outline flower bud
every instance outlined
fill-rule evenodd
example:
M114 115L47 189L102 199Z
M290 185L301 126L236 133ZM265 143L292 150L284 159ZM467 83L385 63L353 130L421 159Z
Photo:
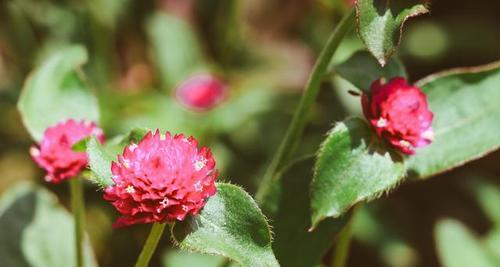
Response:
M378 135L386 140L393 146L405 154L415 154L415 148L423 147L431 143L433 139L433 132L432 125L433 115L428 106L426 95L416 86L409 85L404 78L397 77L386 83L381 79L373 82L369 94L362 94L362 106L364 114Z
M223 101L225 97L227 89L225 84L215 76L208 74L199 74L189 78L176 88L176 94L178 101L188 108L200 111L206 111L215 107Z

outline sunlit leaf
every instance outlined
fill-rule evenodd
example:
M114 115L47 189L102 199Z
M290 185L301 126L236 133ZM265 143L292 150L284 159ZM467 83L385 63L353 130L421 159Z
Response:
M244 267L270 267L279 265L273 254L271 246L271 235L268 223L255 202L245 191L238 187L230 184L218 183L217 188L217 194L209 199L199 215L187 219L181 223L176 223L172 230L172 234L181 249L224 256L238 263Z
M26 81L18 103L18 108L22 116L23 121L30 134L37 141L41 139L46 128L54 125L59 122L69 119L98 121L99 117L99 111L96 99L82 79L81 74L77 71L79 67L87 61L87 54L84 48L80 46L71 46L59 50L53 54L46 60L30 75Z
M415 0L399 0L395 1L385 0L357 0L356 4L357 26L359 35L369 51L378 61L381 65L385 65L390 57L395 51L400 42L404 24L407 19L429 12L427 8L421 1Z
M375 134L368 124L363 119L353 118L338 124L332 129L323 143L318 153L311 187L312 227L327 217L338 217L352 206L359 202L376 198L393 188L403 177L405 169L401 159L397 154L391 152Z
M500 62L490 65L474 68L468 68L453 70L429 76L417 83L427 95L430 108L435 114L433 125L435 136L431 145L417 150L416 155L409 157L407 163L409 171L409 175L413 177L424 178L443 172L490 153L500 147L500 125L499 121L500 113L500 91L498 85L500 81Z

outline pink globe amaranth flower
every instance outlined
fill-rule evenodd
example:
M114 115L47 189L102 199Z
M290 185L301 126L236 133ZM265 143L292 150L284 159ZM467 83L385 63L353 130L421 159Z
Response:
M415 154L415 148L423 147L431 143L434 136L432 126L433 115L428 106L426 95L416 86L409 85L404 78L397 77L386 83L381 79L372 83L370 94L362 94L362 103L363 113L375 130L378 135L386 140L393 146L405 154Z
M43 137L38 147L34 146L30 148L30 153L34 161L42 168L48 172L44 179L48 182L58 183L75 176L87 166L88 158L86 152L77 152L72 150L72 146L87 137L95 135L98 140L104 143L104 135L101 129L97 127L94 122L84 121L77 121L70 119L46 129Z
M215 76L210 74L198 74L187 79L176 88L176 97L180 103L189 108L198 111L206 111L215 107L223 101L226 95L227 91L226 85L219 79Z
M104 192L104 199L108 200L123 215L115 222L114 227L121 227L136 224L156 222L161 223L184 220L188 214L196 215L205 204L206 199L216 193L215 181L217 177L217 171L215 167L215 161L210 150L206 147L198 148L198 142L192 137L186 138L183 134L172 136L168 131L164 136L157 130L154 135L150 132L137 144L133 143L125 148L122 155L118 156L117 162L113 162L111 168L115 184L106 188Z

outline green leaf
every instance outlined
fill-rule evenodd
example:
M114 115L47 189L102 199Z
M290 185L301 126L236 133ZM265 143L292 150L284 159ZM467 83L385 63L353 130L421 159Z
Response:
M87 152L89 160L89 167L93 174L96 183L103 188L114 184L114 181L112 179L111 164L113 160L112 156L108 154L108 153L95 137L92 137L87 144Z
M164 89L169 90L189 76L197 72L203 71L207 69L198 41L192 28L184 21L174 16L158 12L151 17L147 25L147 32L152 45L152 53L158 69L163 80Z
M217 255L210 255L193 252L183 251L174 249L170 249L163 257L163 266L168 267L219 267L223 266L232 267L237 267L238 265L234 263L227 264L225 258Z
M314 158L312 157L299 161L293 164L282 173L275 177L276 181L264 200L263 207L265 213L273 223L274 240L273 245L273 249L278 260L281 266L292 267L319 266L324 255L333 244L336 236L351 217L350 213L345 215L338 219L329 218L324 220L318 225L314 231L309 231L311 214L309 189L307 190L312 178L313 172Z
M410 177L426 178L464 164L469 161L479 158L500 147L500 126L498 119L500 115L500 91L497 86L500 82L500 63L495 63L486 66L453 70L429 76L416 84L427 94L430 108L434 113L433 127L435 135L432 144L417 151L416 155L409 157L407 163Z
M218 183L216 195L208 199L206 205L198 215L187 219L181 223L176 223L172 230L172 236L181 249L209 254L222 255L238 263L244 267L256 267L279 266L273 254L271 247L271 235L268 223L255 202L245 191L238 187L230 184Z
M484 213L485 213L492 223L496 224L497 227L500 227L500 209L497 207L500 202L500 188L494 184L485 180L476 179L470 182L470 187L473 191L476 199L479 203Z
M61 206L57 202L56 197L46 190L22 183L11 189L4 194L0 201L0 266L33 267L61 267L76 266L76 255L74 241L74 225L72 216ZM86 267L98 266L87 238L84 248L84 259Z
M468 267L472 266L477 267L494 267L498 265L493 264L491 257L487 252L481 243L466 227L456 220L449 219L439 221L435 229L435 237L438 254L440 261L444 267Z
M87 87L77 71L79 67L87 61L87 54L84 48L80 46L71 46L61 49L53 54L38 67L30 76L26 81L18 103L18 108L22 116L23 121L29 132L35 140L39 141L42 137L44 132L47 127L52 126L59 122L72 118L78 120L98 121L99 115L97 100Z
M358 34L371 54L375 57L383 67L390 57L395 51L400 42L404 24L407 19L430 12L425 5L421 4L421 1L415 0L399 0L395 1L385 0L357 0L356 4L357 26Z
M314 228L320 221L327 217L338 217L352 206L359 202L376 198L393 188L403 177L405 169L399 154L391 153L363 119L352 118L337 124L331 131L322 145L318 154L311 187L312 227Z
M369 91L372 82L380 78L384 78L388 80L395 77L407 77L406 71L402 63L398 59L394 58L390 59L384 67L381 67L371 55L366 51L358 51L347 60L334 68L338 75L348 81L359 89L365 92Z
M94 137L90 138L86 144L88 157L89 157L89 167L93 175L94 181L96 183L103 188L114 184L112 178L111 165L112 161L116 159L118 154L122 153L124 147L132 142L138 143L147 133L150 130L142 128L135 128L126 134L118 136L108 141L103 145Z
M491 231L489 232L484 241L486 247L490 252L497 264L496 266L500 266L500 226L499 228L498 226Z

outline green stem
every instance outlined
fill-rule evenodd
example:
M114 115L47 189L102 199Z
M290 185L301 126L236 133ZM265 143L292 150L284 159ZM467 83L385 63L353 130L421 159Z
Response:
M77 263L77 267L83 267L84 264L83 259L83 239L84 231L85 211L83 191L82 183L80 177L75 177L69 180L70 185L71 199L72 211L74 216L74 220L75 228L74 226L75 242L76 253Z
M333 253L331 267L345 267L347 260L349 252L351 239L352 235L352 227L354 219L354 215L350 218L348 223L343 228L339 234Z
M317 97L322 79L334 54L344 37L354 25L355 17L354 8L342 19L329 38L318 58L310 76L299 104L291 122L288 128L285 136L267 169L260 186L256 194L256 200L261 204L272 184L273 178L280 169L288 164L296 147L299 142L306 124L309 112Z
M152 256L160 240L166 224L158 223L154 223L144 246L135 265L135 267L147 267Z

